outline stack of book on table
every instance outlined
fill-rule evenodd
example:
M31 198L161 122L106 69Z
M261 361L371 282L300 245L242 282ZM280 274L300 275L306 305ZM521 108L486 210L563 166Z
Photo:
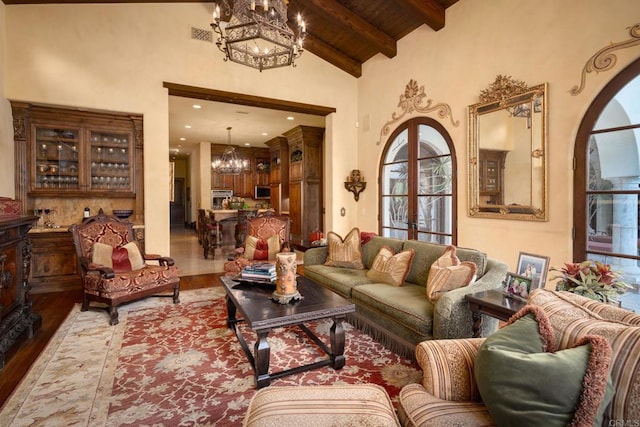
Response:
M240 278L244 280L250 281L267 282L273 282L277 280L276 267L274 263L263 262L265 263L255 263L251 265L244 267L240 274Z

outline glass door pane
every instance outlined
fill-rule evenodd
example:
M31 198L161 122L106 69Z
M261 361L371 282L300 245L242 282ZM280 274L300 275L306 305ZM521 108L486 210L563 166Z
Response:
M78 129L57 129L42 127L36 127L35 180L34 184L36 189L49 189L53 190L66 189L79 189L79 165L78 161L79 133Z
M131 165L133 164L130 147L131 143L129 134L125 134L106 132L90 131L90 138L91 188L97 190L131 191L132 187L131 172Z

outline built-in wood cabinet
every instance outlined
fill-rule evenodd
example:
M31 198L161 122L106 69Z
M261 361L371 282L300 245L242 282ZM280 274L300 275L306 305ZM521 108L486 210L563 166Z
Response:
M270 155L270 170L269 174L270 196L270 207L280 214L283 211L288 211L289 207L289 167L288 142L285 137L276 137L264 143L269 147Z
M504 204L504 196L503 192L504 184L504 168L507 151L489 150L479 150L479 162L478 166L479 176L479 194L481 198L481 203L485 205L500 205Z
M66 198L70 197L87 198L130 198L135 200L135 213L138 218L143 218L143 131L142 116L136 114L79 109L15 101L11 101L14 123L14 136L16 163L16 199L22 200L24 212L32 212L36 198Z
M75 249L71 233L67 231L52 231L44 230L29 233L32 245L32 265L29 277L29 282L33 294L81 289L81 278Z
M25 216L20 218L0 220L0 368L4 367L7 360L16 352L20 345L33 336L34 332L40 328L42 321L41 316L31 311L32 306L29 296L29 286L27 280L31 263L31 256L28 231L39 218L35 216Z
M289 171L289 213L291 220L291 233L292 239L307 239L312 231L321 230L323 226L322 215L322 208L323 193L322 185L323 167L322 160L324 133L324 128L305 126L298 126L284 133L288 143Z

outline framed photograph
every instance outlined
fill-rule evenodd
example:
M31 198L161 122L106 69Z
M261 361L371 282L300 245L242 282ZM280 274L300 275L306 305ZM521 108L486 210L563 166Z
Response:
M522 276L508 272L504 284L504 292L507 296L515 298L521 300L526 301L532 288L532 278Z
M520 276L529 278L532 280L531 285L533 289L544 287L549 266L550 257L520 252L518 262L516 274Z

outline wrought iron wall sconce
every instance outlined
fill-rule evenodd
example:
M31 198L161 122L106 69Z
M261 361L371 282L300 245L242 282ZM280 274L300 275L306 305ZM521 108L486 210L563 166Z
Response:
M348 191L354 194L355 201L358 201L360 193L366 189L366 183L359 170L352 170L351 175L347 177L347 181L344 182L345 188Z

